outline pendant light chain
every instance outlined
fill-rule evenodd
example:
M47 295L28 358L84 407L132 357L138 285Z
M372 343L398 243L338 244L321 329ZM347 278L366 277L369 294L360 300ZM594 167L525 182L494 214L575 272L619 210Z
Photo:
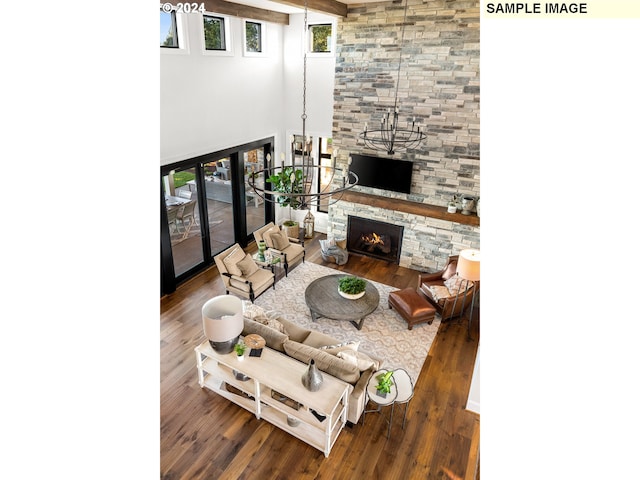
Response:
M408 4L408 0L405 1L403 20L401 31L400 49L400 53L397 72L397 79L395 93L394 111L396 110L398 101L398 92L400 80L400 74L402 62L402 57L404 45L406 23Z
M408 4L409 0L405 0L403 19L401 28L400 47L400 53L398 62L393 111L389 107L386 113L383 113L379 127L370 129L365 121L364 131L358 135L363 141L366 147L377 150L385 151L390 155L396 154L395 150L405 150L417 148L426 137L425 131L424 133L416 123L415 115L408 123L408 128L403 128L398 126L399 113L398 100L401 69L408 9Z
M306 98L307 76L307 47L306 42L303 42L303 53L304 51L303 60L303 112L301 117L302 119L302 129L303 143L306 142ZM305 0L304 21L304 27L303 38L308 39L308 9L307 0Z
M285 167L283 154L280 168L271 164L271 154L267 153L267 167L250 175L247 180L248 185L258 197L267 202L274 203L299 209L308 209L312 206L320 207L332 205L340 200L344 192L354 187L358 182L358 176L354 173L345 168L337 169L335 165L335 158L332 166L314 164L311 151L312 139L307 140L306 129L307 59L307 49L310 44L308 21L308 4L305 0L304 8L303 57L303 66L302 133L301 154L297 154L295 135L291 138L291 167ZM285 181L289 184L288 188L274 188L269 179L280 176L291 168L290 177ZM331 175L328 183L319 191L313 191L313 180L327 174ZM305 228L311 224L313 216L309 212L305 220ZM296 159L297 156L301 157L301 164L299 169ZM263 179L263 184L259 184L259 179ZM335 177L338 181L334 184Z

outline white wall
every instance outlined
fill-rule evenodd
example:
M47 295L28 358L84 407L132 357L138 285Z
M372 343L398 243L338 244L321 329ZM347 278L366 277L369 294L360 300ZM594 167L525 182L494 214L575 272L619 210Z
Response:
M480 414L480 345L478 345L475 364L467 404L467 409L475 412L476 413Z
M289 138L294 134L302 134L303 90L303 49L304 15L290 15L290 26L267 23L266 57L247 57L243 55L242 19L230 16L233 55L215 56L203 53L202 18L200 14L189 14L182 17L189 52L161 51L160 68L161 148L161 165L220 150L271 136L275 136L275 158L279 161L282 152L290 163ZM314 137L331 137L332 133L335 54L329 55L308 55L307 64L306 133ZM309 12L308 23L335 23L335 17ZM314 212L317 231L326 232L327 214ZM276 221L281 222L289 214L276 209ZM306 212L293 212L292 216L301 221Z
M161 146L161 165L201 154L219 150L274 135L276 139L276 159L281 151L287 153L289 135L302 131L303 34L303 14L291 15L289 26L267 23L266 57L247 57L243 55L242 18L230 17L233 52L232 56L214 56L203 53L202 18L200 14L189 14L181 17L188 45L188 52L180 53L161 51L160 68ZM321 58L309 56L307 64L307 132L311 135L331 136L335 56ZM310 13L309 21L331 22L333 17Z
M203 53L202 38L202 17L199 13L182 16L186 30L189 51L185 54L167 53L161 51L160 72L161 143L160 148L162 165L198 155L224 149L270 136L276 136L276 142L282 142L285 133L282 125L283 111L283 63L282 46L283 26L271 23L266 24L266 43L267 55L263 57L243 57L242 19L230 16L233 56L212 56Z

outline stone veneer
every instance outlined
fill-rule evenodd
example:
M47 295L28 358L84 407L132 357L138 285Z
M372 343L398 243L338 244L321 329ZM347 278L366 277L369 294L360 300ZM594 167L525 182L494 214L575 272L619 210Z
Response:
M398 90L399 102L399 125L404 126L413 116L427 135L426 141L416 150L394 153L393 158L414 161L411 194L406 194L375 190L367 187L356 187L359 191L444 207L455 193L480 197L479 121L479 43L480 7L478 1L424 0L407 0L408 6ZM404 1L367 4L349 8L348 16L338 21L336 70L334 94L333 146L339 149L337 162L344 166L350 153L388 157L387 153L366 149L359 135L366 121L370 126L379 125L383 112L393 107L400 51L401 30L404 12ZM341 201L330 207L328 233L337 237L346 235L347 214L405 225L400 265L421 270L433 270L443 266L448 255L457 254L462 248L479 248L479 228L446 221Z

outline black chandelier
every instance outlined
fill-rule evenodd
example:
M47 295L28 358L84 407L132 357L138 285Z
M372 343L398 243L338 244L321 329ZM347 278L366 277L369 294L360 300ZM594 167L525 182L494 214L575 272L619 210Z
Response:
M304 50L303 72L303 96L302 131L301 141L297 142L295 136L291 138L291 166L285 166L284 159L284 153L281 154L281 165L277 167L269 152L266 156L266 169L250 173L246 181L257 196L266 201L297 209L308 209L312 206L331 205L340 200L344 192L354 187L358 181L357 175L349 170L348 163L342 168L336 167L336 158L338 149L334 149L331 165L314 164L312 156L312 137L306 135L306 102L307 52L306 46ZM323 177L323 187L314 192L313 180ZM304 23L305 32L308 32L308 13L307 4L305 0Z
M400 73L402 61L402 55L406 22L408 0L405 0L404 15L401 33L400 54L398 64L394 106L393 111L389 108L382 118L380 124L380 128L369 129L366 122L364 130L359 136L363 139L365 146L373 149L386 151L390 155L394 154L396 149L409 149L416 148L426 136L415 123L415 116L411 122L410 128L398 128L398 117L399 113L398 102L398 88L400 80Z

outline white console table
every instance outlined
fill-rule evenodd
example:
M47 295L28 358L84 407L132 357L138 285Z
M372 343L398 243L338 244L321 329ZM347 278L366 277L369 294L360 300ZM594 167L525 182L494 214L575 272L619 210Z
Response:
M327 457L346 422L349 390L349 384L323 373L323 383L318 392L311 392L302 385L301 377L309 366L267 347L263 348L261 357L252 357L246 354L243 361L238 361L235 353L221 354L214 351L207 340L195 348L199 383L202 388L206 387L242 407L254 413L258 419L263 419L269 422L319 450ZM274 398L273 391L282 394L288 397L286 402ZM243 381L238 379L234 371L244 374L250 380ZM236 392L228 390L228 386L234 387ZM325 418L321 421L316 415Z

